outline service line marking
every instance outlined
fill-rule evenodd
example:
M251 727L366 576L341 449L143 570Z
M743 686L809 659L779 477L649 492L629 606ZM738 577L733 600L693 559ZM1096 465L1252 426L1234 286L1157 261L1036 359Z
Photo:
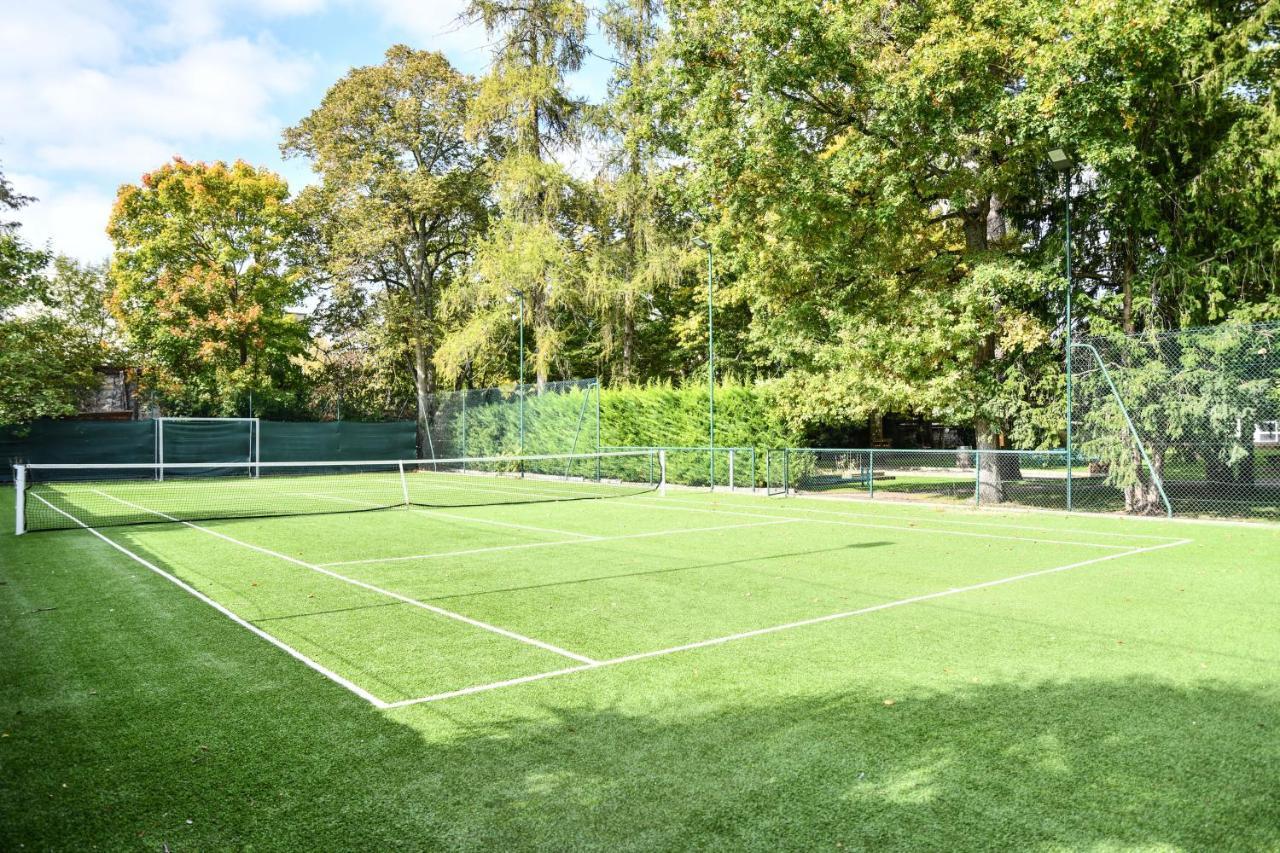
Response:
M340 574L331 570L270 549L240 540L218 531L195 524L123 499L114 497L99 490L93 490L101 496L136 509L148 512L242 547L262 553L404 603L508 638L558 655L589 664L598 663L591 658L483 621L371 584Z
M549 679L580 672L665 656L761 636L859 616L1013 583L1041 576L1063 572L1122 558L1188 544L1194 540L1185 539L1130 550L1064 565L890 601L862 608L752 630L690 643L618 657L583 665L473 686L427 696L387 703L387 708L398 708L434 702Z

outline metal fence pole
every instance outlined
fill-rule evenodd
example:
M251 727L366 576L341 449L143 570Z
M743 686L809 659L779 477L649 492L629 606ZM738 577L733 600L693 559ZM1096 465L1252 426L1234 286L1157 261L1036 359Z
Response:
M870 498L874 498L874 477L875 473L874 466L874 448L868 450L868 468L867 472L868 480L868 493Z
M980 494L981 490L981 476L982 467L981 450L976 448L974 452L975 466L975 474L974 497L975 506L981 506Z

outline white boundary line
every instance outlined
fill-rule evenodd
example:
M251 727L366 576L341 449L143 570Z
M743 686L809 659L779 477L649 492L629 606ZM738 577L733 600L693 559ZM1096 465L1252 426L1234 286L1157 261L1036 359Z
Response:
M1036 537L1009 536L1000 534L950 530L902 525L879 524L823 518L815 519L726 509L712 509L667 497L662 504L637 500L619 501L620 506L648 509L662 509L678 512L695 512L767 519L793 519L811 523L908 532L937 535L988 539L1040 544L1126 550L1133 546L1078 541L1047 539ZM680 504L675 507L667 504Z
M429 703L600 668L679 653L798 628L855 617L890 609L1017 582L1036 577L1062 572L1117 559L1188 544L1194 540L1185 539L1108 555L1052 568L1027 572L1003 578L895 600L858 609L811 618L666 648L608 659L589 664L474 686L432 695L388 703L387 708L399 708L419 704Z
M378 708L388 708L388 704L344 677L325 667L301 652L244 619L179 578L160 568L66 512L50 503L37 493L32 495L50 508L69 519L80 527L164 579L170 582L239 625L335 683L343 687Z
M586 539L579 539L526 543L412 555L321 563L316 565L325 567L387 563L462 556L524 549L571 545L595 542L605 542L718 531L771 526L805 521L807 519L794 519L658 531L610 536L599 536Z
M467 516L433 510L426 510L413 506L408 510L415 514L431 517L436 517L480 524L484 524L558 535L580 537L585 541L594 538L591 534L559 529L542 527ZM381 504L319 492L289 492L294 495L312 497L366 506L370 508L382 507Z
M1086 531L1030 525L1008 524L996 520L988 521L974 521L928 517L918 520L930 523L1006 529L1078 535L1117 537L1169 542L1178 540L1180 537L1135 533L1100 531ZM834 510L797 506L788 506L790 511L829 515L838 517L876 519L898 521L916 521L916 518L901 514L887 513L845 512ZM908 501L894 502L885 501L890 506L912 506ZM751 507L747 502L734 502L726 505L730 506ZM678 501L683 504L691 504L687 501ZM970 507L965 511L974 512Z
M222 533L110 495L94 490L103 497L184 525L228 542L268 555L401 602L544 650L558 655L589 664L597 663L593 659L542 641L428 603L408 596L339 574L330 570L272 550L237 539Z
M1274 521L1261 519L1256 520L1226 519L1179 516L1170 517L1162 516L1132 515L1116 512L1096 512L1009 505L974 507L971 501L951 503L919 500L905 497L884 497L870 498L862 494L850 494L842 496L803 493L801 494L768 496L772 499L825 501L834 503L853 502L873 503L882 500L886 505L903 506L920 506L959 511L976 515L985 513L1034 514L1085 520L1108 520L1112 522L1163 523L1192 525L1225 526L1274 531L1280 528L1280 524Z

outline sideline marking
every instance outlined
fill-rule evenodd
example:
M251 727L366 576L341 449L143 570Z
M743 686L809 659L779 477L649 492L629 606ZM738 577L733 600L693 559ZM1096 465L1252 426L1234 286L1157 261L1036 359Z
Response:
M1065 565L891 601L854 610L821 616L656 650L618 657L594 663L479 685L427 696L387 703L389 709L434 702L605 667L669 655L798 628L855 617L885 610L1012 583L1040 576L1062 572L1121 558L1188 544L1195 540L1184 539L1107 555Z
M50 503L37 493L31 495L104 542L211 607L237 624L280 649L295 659L378 708L388 708L388 704L344 677L325 667L303 653L249 622L174 575L159 568L142 557L66 512Z
M588 664L598 663L590 658L531 637L442 608L414 598L361 581L267 548L239 540L225 534L113 496L94 490L102 496L137 509L148 512L232 543L291 563L350 584L397 600L410 605L559 655Z

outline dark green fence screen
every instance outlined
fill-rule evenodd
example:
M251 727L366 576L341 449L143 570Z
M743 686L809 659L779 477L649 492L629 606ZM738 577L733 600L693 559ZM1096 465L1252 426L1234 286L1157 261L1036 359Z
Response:
M0 482L12 482L14 464L119 463L149 464L156 461L157 422L152 420L135 421L39 421L23 429L0 429ZM260 461L340 461L414 459L416 427L413 421L381 422L336 422L314 423L261 421ZM250 459L250 429L248 422L231 420L224 422L195 422L167 421L165 427L165 463L243 461Z

